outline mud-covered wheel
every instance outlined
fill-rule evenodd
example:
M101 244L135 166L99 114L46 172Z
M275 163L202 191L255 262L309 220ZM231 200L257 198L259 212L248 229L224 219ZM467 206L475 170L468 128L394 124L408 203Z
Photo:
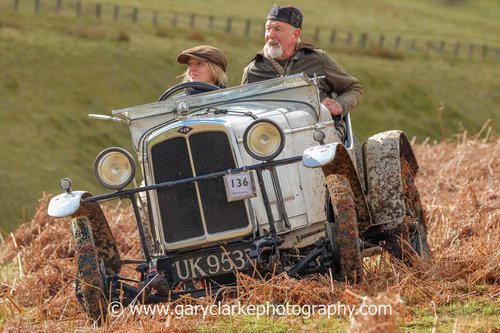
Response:
M415 180L416 172L411 167L406 158L401 157L400 161L401 173L405 205L405 215L401 224L396 229L389 231L386 237L386 246L389 252L394 256L402 260L408 264L414 263L414 260L419 257L425 260L430 258L430 251L427 239L427 231L425 211L422 208L419 192L415 184Z
M77 217L71 220L70 228L75 247L77 263L77 276L75 284L75 288L76 296L82 306L88 317L99 324L103 322L106 316L107 306L106 300L105 283L103 279L104 270L100 267L89 221L87 217Z
M356 216L354 196L351 187L347 178L341 175L335 174L331 174L325 179L330 196L333 213L333 220L328 223L326 227L326 232L331 244L332 256L332 269L337 279L343 281L356 282L360 282L362 278L362 263L359 244L358 225Z

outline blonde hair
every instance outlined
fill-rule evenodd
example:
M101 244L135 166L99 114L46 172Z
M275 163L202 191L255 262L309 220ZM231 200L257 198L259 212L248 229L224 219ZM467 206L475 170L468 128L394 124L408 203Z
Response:
M206 61L207 66L214 82L214 84L222 88L226 88L228 84L228 79L226 74L222 69L221 67L209 61ZM191 78L188 73L188 69L186 69L186 71L182 74L177 77L181 78L183 83L186 82L190 82Z

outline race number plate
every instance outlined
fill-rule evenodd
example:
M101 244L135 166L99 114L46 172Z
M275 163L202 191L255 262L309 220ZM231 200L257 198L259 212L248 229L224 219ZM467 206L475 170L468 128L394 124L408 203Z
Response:
M224 180L227 197L228 202L235 201L255 197L256 193L254 179L252 172L243 172L241 173L233 174L229 174L224 176Z
M250 244L240 244L235 246L227 246L214 249L210 251L200 252L190 255L178 257L172 264L173 277L175 281L183 281L191 279L199 279L238 271L247 268L248 255Z

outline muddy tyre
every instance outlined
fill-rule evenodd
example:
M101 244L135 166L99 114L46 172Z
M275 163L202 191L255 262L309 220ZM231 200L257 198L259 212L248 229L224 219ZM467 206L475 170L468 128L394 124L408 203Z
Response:
M350 184L346 177L336 174L332 174L326 177L326 182L331 201L333 214L332 221L328 222L326 228L326 234L330 241L332 254L332 262L331 267L335 275L336 279L353 283L360 282L362 278L362 262L360 253L358 227L355 208L354 196Z
M107 308L105 285L103 278L103 271L100 267L89 221L87 217L77 217L71 220L70 228L75 247L77 263L77 276L75 284L75 290L77 298L90 319L100 325L105 320Z
M411 167L406 158L401 157L400 162L402 183L403 187L405 207L405 215L401 224L393 230L387 232L386 239L386 246L388 250L392 255L408 264L413 264L416 259L420 258L425 260L430 258L430 251L427 239L427 230L425 212L422 208L419 192L415 184L415 180L416 172Z

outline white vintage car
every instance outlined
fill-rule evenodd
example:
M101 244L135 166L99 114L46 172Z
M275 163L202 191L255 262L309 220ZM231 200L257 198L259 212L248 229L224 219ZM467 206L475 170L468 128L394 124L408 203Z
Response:
M91 116L97 118L117 120L128 124L140 169L136 170L136 158L124 149L113 147L100 152L95 162L94 171L99 183L114 192L96 196L84 191L72 191L70 179L60 180L65 193L51 199L48 211L52 217L72 216L71 229L78 255L76 294L90 318L96 320L105 316L105 304L118 299L125 306L138 299L146 303L166 301L187 293L197 297L235 283L235 271L264 276L284 272L297 278L314 273L330 273L337 278L357 283L362 277L362 257L371 255L384 248L409 263L416 258L429 256L426 234L425 217L414 181L418 166L406 135L399 131L389 131L375 135L362 145L355 143L348 115L344 120L347 126L347 137L338 142L334 120L320 102L315 78L296 75L221 90L203 83L183 83L170 89L155 103L113 111L113 116ZM144 255L144 261L122 260L107 222L97 202L112 198L130 200L134 209ZM141 275L140 282L118 275L123 264L135 264ZM173 94L188 87L207 88L207 92L195 95ZM144 181L141 186L129 187L139 170Z

